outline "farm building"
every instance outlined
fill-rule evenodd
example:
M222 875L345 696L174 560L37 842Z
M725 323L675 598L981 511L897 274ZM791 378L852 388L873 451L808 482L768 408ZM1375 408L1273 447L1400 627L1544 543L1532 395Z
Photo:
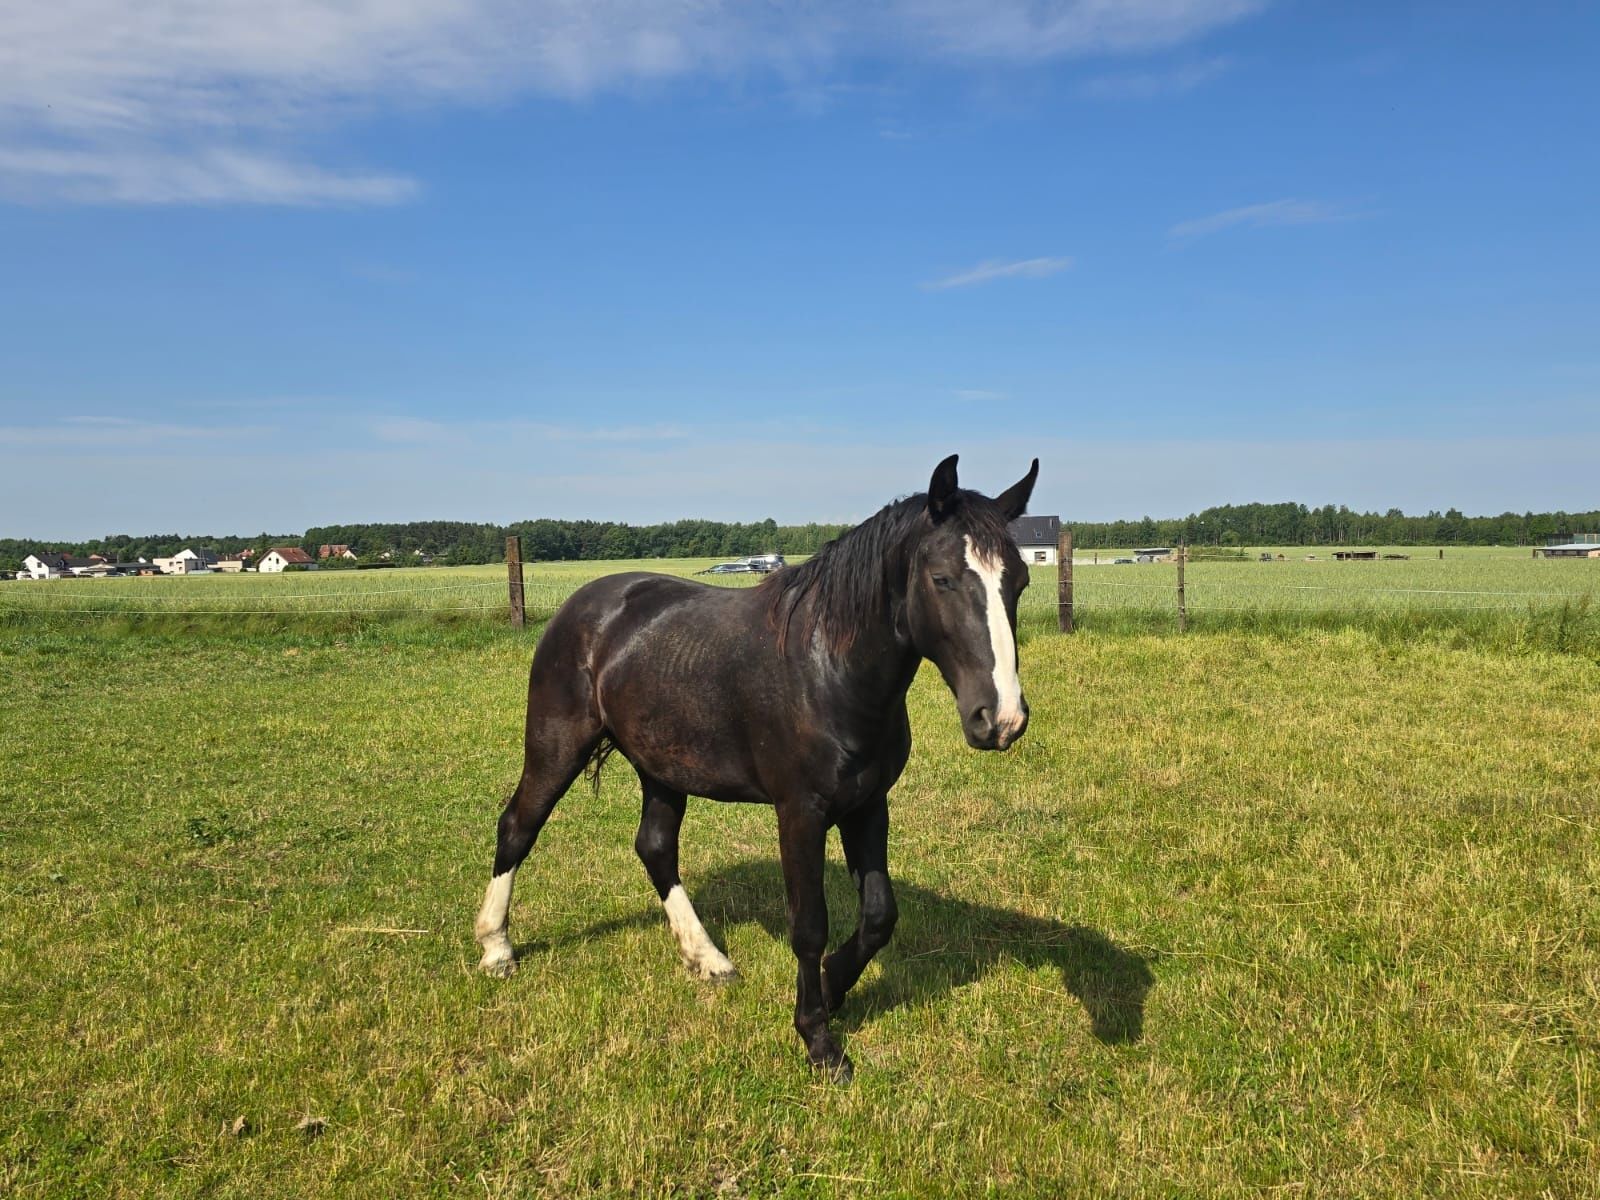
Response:
M68 577L90 578L140 573L140 568L147 568L148 564L137 562L114 562L98 554L83 558L57 553L30 555L24 559L23 568L18 574L18 578L49 579Z
M218 564L218 557L209 551L186 548L172 556L153 559L155 565L163 574L182 575L208 573L216 569Z
M154 572L152 564L137 561L129 562L114 562L92 555L92 564L86 568L75 569L73 574L79 577L93 578L132 575Z
M307 552L298 547L273 547L261 560L258 569L262 573L279 573L292 566L308 569L316 569L317 563Z
M97 560L93 558L81 558L53 552L42 554L30 554L23 560L23 571L18 574L37 580L60 578L81 573L93 567Z
M1376 561L1378 557L1377 552L1372 550L1363 550L1359 551L1335 551L1334 558L1339 561Z
M347 544L320 544L317 559L324 560L331 558L354 560L358 557Z
M1535 552L1547 558L1564 557L1600 558L1600 542L1571 542L1558 545L1547 546Z
M1058 515L1043 516L1023 516L1011 522L1007 527L1025 562L1031 565L1055 565L1058 560L1058 549L1061 523Z
M1146 563L1169 562L1174 561L1173 551L1171 547L1150 547L1152 548L1135 549L1134 554L1135 563Z

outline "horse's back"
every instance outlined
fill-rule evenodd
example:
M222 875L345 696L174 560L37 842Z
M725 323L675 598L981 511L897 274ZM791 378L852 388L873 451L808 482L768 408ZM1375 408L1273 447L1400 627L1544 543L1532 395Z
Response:
M625 572L596 579L578 589L560 608L545 631L545 636L576 637L592 649L616 648L669 611L687 607L705 619L726 606L726 601L748 595L748 590L722 588L670 575L647 572Z
M722 588L663 574L628 572L597 579L576 591L549 622L533 661L536 675L543 659L550 670L582 669L597 690L607 678L616 686L625 681L657 694L668 687L682 688L716 681L722 695L773 642L763 603L750 589Z

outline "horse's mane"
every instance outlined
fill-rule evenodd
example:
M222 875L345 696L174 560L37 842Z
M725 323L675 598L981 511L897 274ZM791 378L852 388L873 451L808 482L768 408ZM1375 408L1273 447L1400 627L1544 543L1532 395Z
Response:
M906 581L913 545L933 527L923 492L890 503L876 514L827 543L805 563L778 570L761 583L760 590L767 593L767 617L776 630L779 652L785 652L797 616L802 644L820 630L832 652L841 653L848 649L860 629L878 619L891 618L895 584ZM980 550L997 555L1009 539L1004 517L991 499L961 488L952 499L948 518L962 534L970 535Z

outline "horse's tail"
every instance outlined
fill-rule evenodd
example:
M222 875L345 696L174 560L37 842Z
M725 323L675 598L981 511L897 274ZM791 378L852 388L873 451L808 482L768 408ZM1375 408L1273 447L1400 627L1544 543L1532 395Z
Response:
M618 749L617 745L609 733L604 733L590 755L583 772L584 778L590 782L596 794L599 792L601 772L610 756Z

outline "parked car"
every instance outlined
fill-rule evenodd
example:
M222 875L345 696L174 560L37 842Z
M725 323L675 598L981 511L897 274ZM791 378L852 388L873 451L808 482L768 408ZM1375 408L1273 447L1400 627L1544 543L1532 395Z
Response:
M745 561L753 571L765 574L785 566L786 562L783 556L779 554L768 554L749 557Z
M756 569L747 562L729 562L715 565L694 573L698 575L713 574L754 573Z
M1136 561L1135 559L1128 557L1121 557L1113 560L1113 565L1134 565Z

